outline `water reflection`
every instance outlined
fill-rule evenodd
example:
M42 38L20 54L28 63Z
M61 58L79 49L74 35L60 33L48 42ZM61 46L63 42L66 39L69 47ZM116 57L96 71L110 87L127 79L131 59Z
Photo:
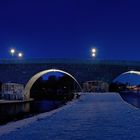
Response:
M139 94L125 93L127 94L123 93L120 93L120 95L123 99L125 101L134 106L138 108L140 108L140 95Z
M136 71L128 71L130 72L126 72L117 77L111 84L110 87L110 91L112 91L119 92L122 98L129 103L139 108L140 108L140 72Z
M47 112L51 110L55 109L65 104L65 101L60 101L54 100L56 101L47 100L43 100L45 101L33 101L29 103L20 103L4 104L0 104L0 124L4 124L8 122L17 120L29 117L35 115L39 113Z
M0 124L4 124L10 121L13 121L25 118L41 113L50 111L59 107L63 105L74 98L75 94L74 94L77 89L78 92L79 88L79 84L78 86L74 79L70 77L70 76L63 73L57 72L51 72L53 73L46 74L40 77L33 85L30 91L30 97L35 100L29 103L20 103L4 104L0 104Z

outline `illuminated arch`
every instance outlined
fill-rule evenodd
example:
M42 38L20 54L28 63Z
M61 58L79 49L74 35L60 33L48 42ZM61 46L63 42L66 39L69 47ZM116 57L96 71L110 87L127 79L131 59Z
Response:
M33 85L36 81L36 80L45 74L52 72L60 72L65 74L71 77L79 86L82 92L82 89L78 81L70 74L64 71L56 69L48 69L50 70L45 70L40 72L36 74L28 81L26 85L23 93L24 95L24 99L29 99L30 97L30 90Z
M124 72L119 75L115 78L113 79L115 80L121 76L127 74L135 74L140 75L140 71L131 71L133 70L125 72Z
M129 72L125 72L121 74L121 75L129 73L132 74L136 74L140 75L140 71L127 71Z

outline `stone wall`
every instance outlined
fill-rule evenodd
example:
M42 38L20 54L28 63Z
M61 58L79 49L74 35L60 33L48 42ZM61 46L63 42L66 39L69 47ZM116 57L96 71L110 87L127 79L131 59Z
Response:
M74 76L80 83L91 80L101 80L109 83L116 77L120 74L127 71L131 70L135 70L139 71L140 69L140 65L139 63L136 65L132 63L119 63L113 62L115 63L111 62L113 61L106 63L102 61L99 61L92 63L88 61L79 61L76 63L68 60L66 61L59 61L55 62L50 60L46 62L42 61L34 63L29 61L28 63L23 61L20 61L20 63L14 63L10 62L6 63L0 63L0 82L14 82L19 83L26 84L31 77L37 73L43 70L51 69L53 68L62 70L67 72Z

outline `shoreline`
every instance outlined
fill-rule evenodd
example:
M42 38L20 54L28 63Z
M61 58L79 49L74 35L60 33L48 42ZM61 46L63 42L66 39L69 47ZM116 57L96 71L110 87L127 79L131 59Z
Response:
M30 98L29 100L0 100L0 104L5 104L18 103L24 103L33 101L35 99Z
M16 121L10 122L6 124L2 125L0 125L0 136L5 135L11 132L16 131L16 130L29 125L37 121L51 116L60 111L70 107L72 105L77 101L79 100L77 99L73 99L73 100L69 102L65 105L58 108L50 111L48 112L38 114L34 116L31 116L31 117Z

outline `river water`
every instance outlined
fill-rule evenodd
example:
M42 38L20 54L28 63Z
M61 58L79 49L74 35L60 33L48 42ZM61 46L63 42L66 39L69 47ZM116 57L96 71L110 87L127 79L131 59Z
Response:
M34 101L26 103L15 103L7 104L9 103L5 104L0 104L0 125L4 124L11 121L16 121L21 119L30 117L40 113L47 112L60 107L66 104L66 102L65 101L49 100L43 100L41 101Z
M132 105L138 108L140 108L140 93L130 92L121 92L120 95L121 96L123 100Z
M8 104L10 103L4 104L0 104L0 125L2 125L12 121L15 121L30 117L36 115L40 113L48 112L52 110L60 107L66 104L66 101L62 100L42 100L40 101L34 101L26 103L14 103ZM128 93L122 92L120 95L124 101L125 101L134 106L138 108L140 108L140 93L138 93L126 92Z

